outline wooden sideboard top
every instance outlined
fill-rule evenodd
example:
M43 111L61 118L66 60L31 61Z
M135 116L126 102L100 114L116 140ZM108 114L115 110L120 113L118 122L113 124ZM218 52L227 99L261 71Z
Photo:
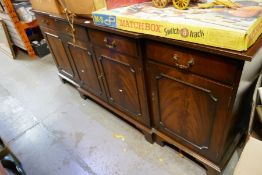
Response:
M83 26L89 28L94 29L98 29L102 31L105 31L120 35L138 39L149 39L162 42L165 43L193 49L197 50L227 57L240 60L247 61L251 61L262 46L262 35L260 36L253 46L252 46L246 51L241 51L243 52L237 51L209 46L200 44L183 41L154 36L151 35L132 32L101 26L97 26L93 23L92 19L84 18L80 17L76 17L74 21L76 23L75 24ZM67 21L65 16L63 15L53 14L40 11L34 10L36 13L49 16L59 20Z

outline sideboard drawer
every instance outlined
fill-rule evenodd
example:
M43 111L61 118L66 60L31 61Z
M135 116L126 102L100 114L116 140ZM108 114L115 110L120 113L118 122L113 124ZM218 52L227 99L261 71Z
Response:
M66 35L73 37L72 36L72 29L68 23L64 21L53 19L55 18L51 18L45 15L37 15L38 23L39 21L40 26L48 28L53 30L58 31L63 34ZM75 33L75 38L82 41L87 41L88 39L87 32L85 28L80 26L74 25Z
M105 32L90 30L89 32L92 43L95 45L113 50L127 55L134 56L138 56L138 51L136 41L132 39L125 37L123 37L109 33Z
M227 59L222 57L223 58L210 54L205 54L195 50L176 47L165 44L148 41L146 44L146 54L149 59L175 67L182 70L187 71L206 77L226 83L232 85L236 79L239 65L237 61Z
M51 18L45 15L42 15L36 14L38 22L40 26L50 28L52 26L54 26L56 21L55 22L55 18Z

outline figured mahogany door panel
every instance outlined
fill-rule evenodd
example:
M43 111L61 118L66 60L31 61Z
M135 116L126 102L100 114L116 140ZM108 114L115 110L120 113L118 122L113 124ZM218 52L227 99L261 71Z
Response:
M55 61L57 65L59 71L63 74L71 79L74 79L75 75L74 76L74 71L73 71L71 63L66 53L63 42L62 41L57 35L46 32L44 33L47 40L52 53Z
M212 95L208 90L180 81L177 79L168 76L162 73L157 79L158 96L159 100L160 116L160 126L164 128L168 131L177 136L183 138L195 146L201 149L208 148L210 137L211 129L213 125L213 117L217 107L217 98ZM173 92L171 94L167 92Z
M68 49L74 61L80 80L80 86L94 94L105 99L106 95L103 90L102 86L102 82L100 82L99 78L98 78L100 74L95 67L95 61L90 51L86 50L88 49L77 45L74 45L69 42L68 43Z
M226 111L228 110L230 102L230 94L232 93L232 89L230 88L198 76L187 74L180 72L173 68L166 66L159 65L154 63L149 63L150 75L151 80L152 98L154 120L154 124L158 128L172 137L181 140L191 147L197 150L208 150L213 139L218 139L216 138L212 138L213 129L216 128L215 120Z
M141 123L149 127L151 126L148 111L147 94L145 85L143 67L141 63L138 59L121 54L112 50L99 47L95 46L94 50L99 64L99 68L102 72L104 85L107 95L109 103L129 116Z
M100 57L100 62L104 73L104 77L107 85L108 91L109 102L122 110L123 110L135 117L139 117L142 115L141 112L140 102L139 97L137 80L135 67L127 63L119 61L117 61L109 57L103 55L101 56Z

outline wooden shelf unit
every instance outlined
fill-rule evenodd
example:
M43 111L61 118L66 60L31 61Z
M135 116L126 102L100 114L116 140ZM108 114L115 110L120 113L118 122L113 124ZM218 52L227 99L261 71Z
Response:
M26 23L20 21L16 13L15 8L14 8L12 3L11 0L2 0L3 3L6 8L6 12L9 16L13 23L25 46L26 50L31 58L35 58L36 56L36 55L28 37L26 33L26 29L30 28L35 27L37 26L37 22L36 20L31 23L27 24L24 24Z

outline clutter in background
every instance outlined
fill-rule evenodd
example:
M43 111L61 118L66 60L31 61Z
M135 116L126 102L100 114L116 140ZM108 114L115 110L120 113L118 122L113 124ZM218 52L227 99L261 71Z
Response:
M107 9L111 9L127 6L137 4L145 2L148 2L152 0L130 0L132 1L128 0L120 0L122 1L116 0L106 0L106 3Z
M0 137L0 165L1 169L0 174L11 174L22 175L26 175L26 174L22 166L22 165L16 157L5 144Z
M29 23L36 19L34 12L32 11L32 7L30 3L28 2L20 2L18 3L13 3L13 5L17 13L20 20L26 23Z
M33 47L32 46L32 41L36 41L40 42L43 38L42 34L37 22L35 14L32 10L32 6L30 2L29 1L21 0L2 0L1 3L3 6L5 10L5 12L0 13L0 18L2 18L7 27L6 28L10 36L10 42L14 47L15 51L19 48L26 51L32 59L33 58L37 55L36 54ZM2 38L4 37L0 37L0 41ZM15 56L12 57L15 59Z
M15 57L15 53L14 51L12 42L6 25L4 21L2 20L0 20L0 52L1 52L8 56L9 57L14 59Z
M0 13L3 13L5 10L3 5L1 1L0 2Z
M36 55L41 58L42 57L43 57L50 53L48 46L48 45L45 39L44 40L41 32L39 28L30 28L32 29L27 29L27 31L26 32L28 37L31 42L31 44L34 50Z
M262 86L262 74L260 74L260 75L257 82L253 96L252 103L252 107L249 124L248 133L248 137L242 153L239 160L234 172L234 175L260 175L262 174L262 170L261 163L256 159L262 157Z
M33 47L35 52L40 58L45 56L49 54L50 53L48 45L45 39L40 40L42 41L32 41L32 47Z

